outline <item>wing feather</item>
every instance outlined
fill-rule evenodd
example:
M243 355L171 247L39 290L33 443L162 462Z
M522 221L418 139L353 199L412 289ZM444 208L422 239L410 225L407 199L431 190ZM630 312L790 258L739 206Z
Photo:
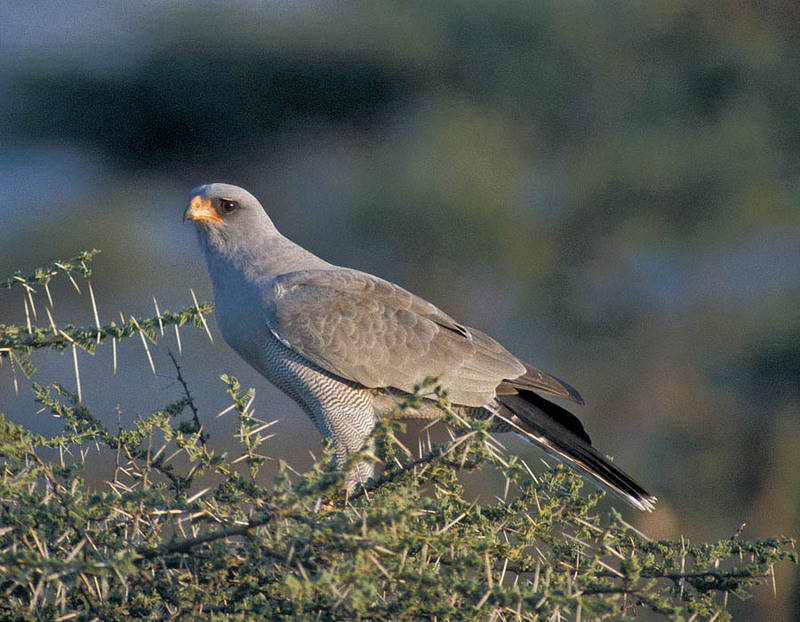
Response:
M521 377L526 371L525 365L497 343L479 331L464 327L433 305L398 286L368 274L348 269L308 270L289 273L273 278L266 289L267 322L270 329L283 343L326 370L368 387L393 387L410 393L414 386L429 376L437 377L442 385L448 389L452 403L473 406L483 406L493 399L497 388L504 379Z

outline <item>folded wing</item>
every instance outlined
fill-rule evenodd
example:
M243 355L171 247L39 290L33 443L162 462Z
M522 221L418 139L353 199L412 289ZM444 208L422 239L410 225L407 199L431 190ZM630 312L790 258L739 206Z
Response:
M518 389L534 390L582 401L576 391L561 381L524 363L482 332L463 326L433 305L398 286L368 274L348 269L306 270L284 274L272 279L267 290L267 322L273 334L286 345L329 372L371 388L390 387L409 392L426 377L436 377L441 385L448 389L452 404L482 406L492 401L500 390L514 392Z

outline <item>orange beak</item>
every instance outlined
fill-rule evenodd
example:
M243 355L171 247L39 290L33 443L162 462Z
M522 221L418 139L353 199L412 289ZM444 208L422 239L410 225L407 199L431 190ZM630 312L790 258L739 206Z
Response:
M184 222L188 220L204 222L221 223L222 219L215 210L210 200L197 195L192 198L184 213Z

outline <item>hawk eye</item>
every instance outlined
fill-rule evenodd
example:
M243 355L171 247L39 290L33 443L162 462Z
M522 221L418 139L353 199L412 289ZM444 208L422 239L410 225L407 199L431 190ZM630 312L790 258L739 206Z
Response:
M221 199L219 205L219 210L223 213L228 214L233 212L238 208L238 204L236 201L227 199Z

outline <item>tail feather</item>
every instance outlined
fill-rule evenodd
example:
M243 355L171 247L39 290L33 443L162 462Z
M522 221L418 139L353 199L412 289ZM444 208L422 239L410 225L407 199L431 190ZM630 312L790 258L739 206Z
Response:
M582 405L584 401L576 389L564 381L552 375L546 373L534 367L523 361L518 361L524 365L526 372L514 379L506 379L497 389L497 394L513 394L519 391L536 391L567 399Z
M567 410L530 391L523 390L514 395L498 394L497 399L501 406L497 415L528 439L541 447L554 457L568 464L583 475L640 510L653 511L656 498L593 447L589 438L579 420Z

